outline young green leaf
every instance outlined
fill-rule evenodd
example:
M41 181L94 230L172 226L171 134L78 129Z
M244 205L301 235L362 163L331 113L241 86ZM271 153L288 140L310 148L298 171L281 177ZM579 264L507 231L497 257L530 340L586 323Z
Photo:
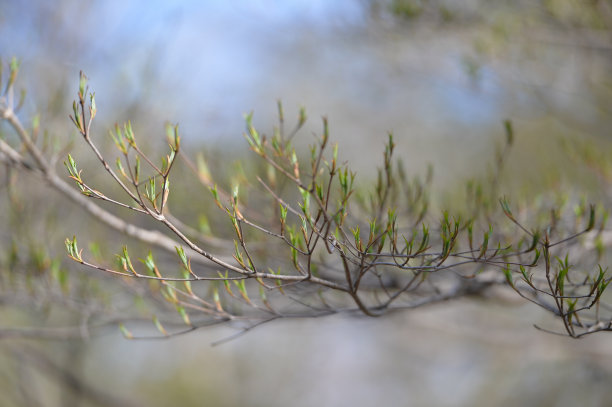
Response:
M156 315L153 315L153 322L157 329L165 336L169 335L168 334L168 333L165 329Z
M121 332L126 339L133 339L133 334L127 329L123 323L119 323L119 328Z
M222 312L224 311L221 303L218 289L215 285L213 288L213 300L215 304L216 308L218 312Z
M183 306L177 304L176 307L176 309L179 314L182 318L185 324L189 326L192 326L189 316Z
M183 267L183 268L188 270L190 269L189 262L186 255L184 250L183 247L179 246L175 246L175 249L182 263Z

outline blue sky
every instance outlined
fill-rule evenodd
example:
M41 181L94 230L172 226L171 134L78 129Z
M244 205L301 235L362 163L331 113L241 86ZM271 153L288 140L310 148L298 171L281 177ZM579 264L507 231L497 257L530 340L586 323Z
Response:
M411 32L374 26L368 19L365 2L344 0L334 1L317 0L228 2L224 1L85 1L67 0L51 5L41 0L5 4L0 26L0 47L3 59L16 54L30 69L49 74L44 83L35 82L34 89L72 84L81 68L88 74L100 105L125 110L133 102L150 112L153 120L178 122L195 137L213 138L240 137L243 113L255 109L257 119L265 125L272 123L277 99L284 100L289 113L304 105L314 118L313 129L318 126L318 116L327 115L339 131L364 138L384 139L386 132L432 134L456 133L456 126L477 128L482 123L499 123L501 119L496 109L499 92L494 72L488 72L480 86L475 86L462 71L461 52L444 45L429 47L429 39L410 38ZM110 120L124 120L120 113L107 108Z

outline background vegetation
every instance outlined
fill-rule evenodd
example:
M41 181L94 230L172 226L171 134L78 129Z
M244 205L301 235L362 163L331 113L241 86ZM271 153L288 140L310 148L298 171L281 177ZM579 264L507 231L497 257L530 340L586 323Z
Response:
M106 186L106 180L68 118L80 69L90 76L99 111L93 131L105 155L114 150L106 131L130 119L148 154L166 152L164 121L179 122L184 146L194 162L200 149L211 172L226 186L259 170L257 162L243 140L243 112L256 108L255 127L270 134L276 120L276 99L283 98L288 124L305 104L309 119L294 142L307 160L307 147L321 131L319 116L328 116L332 139L340 143L340 159L356 169L359 188L374 183L389 129L395 134L395 155L402 158L407 172L425 178L428 162L434 165L429 221L437 222L444 208L457 215L471 211L467 183L493 186L478 207L503 219L495 196L510 195L513 210L529 217L530 224L548 222L550 207L588 213L586 202L598 204L599 215L610 207L610 21L608 2L546 1L526 4L433 2L346 2L339 6L294 6L276 10L263 3L238 10L212 3L200 7L184 4L174 8L95 4L87 7L68 1L51 6L26 1L2 4L1 26L5 81L9 56L16 55L21 62L18 87L29 91L19 115L28 130L38 133L38 144L58 153L58 173L68 181L61 164L69 150L93 186ZM76 233L90 253L119 253L125 237L101 226L38 179L4 167L2 171L2 293L4 405L63 405L139 403L218 404L370 404L382 398L412 404L513 404L599 405L608 397L609 357L606 332L573 342L534 330L532 323L555 325L535 308L505 290L377 319L337 318L276 322L211 351L210 343L234 334L239 326L222 327L158 342L126 342L117 334L117 323L130 319L132 331L154 332L148 286L89 272L65 259L64 239ZM176 178L175 212L206 232L202 215L215 207L206 188L194 188L188 165ZM229 238L233 232L221 215L207 220L216 237ZM514 126L512 149L505 149L504 119L511 119ZM16 144L15 134L4 121L1 140ZM140 226L157 227L126 212L119 212ZM129 249L145 255L149 247L131 241ZM42 337L60 338L61 342L27 340ZM233 35L224 27L241 27ZM608 258L597 259L605 268Z

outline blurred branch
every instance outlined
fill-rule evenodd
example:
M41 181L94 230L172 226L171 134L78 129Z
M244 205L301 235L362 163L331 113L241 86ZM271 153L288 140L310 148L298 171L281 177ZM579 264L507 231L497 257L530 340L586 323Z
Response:
M27 363L38 372L43 374L48 378L56 382L76 396L89 402L99 406L117 406L134 407L142 405L133 402L124 400L114 395L106 389L102 390L97 389L69 370L65 369L43 353L32 347L11 345L7 346L13 356Z

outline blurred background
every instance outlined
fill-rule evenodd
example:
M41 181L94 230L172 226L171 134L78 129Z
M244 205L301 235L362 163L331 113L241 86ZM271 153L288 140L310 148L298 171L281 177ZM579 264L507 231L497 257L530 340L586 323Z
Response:
M153 1L0 0L0 57L5 61L15 55L21 62L20 85L29 91L21 119L40 114L42 127L62 141L75 137L68 115L82 69L96 94L99 115L93 131L102 141L114 123L131 120L138 135L157 147L163 144L165 121L178 123L188 149L220 152L234 159L246 153L243 114L253 110L256 128L269 132L276 121L276 102L282 99L287 117L296 117L303 106L310 118L297 143L310 144L323 116L329 117L332 139L339 142L341 154L366 182L382 160L383 144L390 130L395 136L398 152L411 172L423 174L428 163L434 166L434 188L437 207L451 205L457 185L487 170L498 142L503 138L503 119L515 123L516 145L508 162L503 192L521 193L524 200L536 199L541 188L562 188L597 199L609 199L611 172L607 157L612 149L612 4L607 0L484 1L402 0L184 1ZM75 373L100 392L136 405L366 406L371 405L510 405L601 406L609 404L612 356L609 336L602 334L576 341L536 331L531 324L548 321L537 309L521 301L482 299L456 301L376 319L338 317L271 323L217 348L209 344L234 333L231 327L213 328L168 340L128 342L113 330L85 342L29 343L32 353L52 350L49 361ZM6 388L1 405L90 405L62 386L14 340L4 340L0 371ZM63 239L75 232L60 218L48 235L52 252L62 253ZM7 245L16 229L5 228L0 237ZM4 214L2 225L18 228ZM571 153L579 150L579 163Z

